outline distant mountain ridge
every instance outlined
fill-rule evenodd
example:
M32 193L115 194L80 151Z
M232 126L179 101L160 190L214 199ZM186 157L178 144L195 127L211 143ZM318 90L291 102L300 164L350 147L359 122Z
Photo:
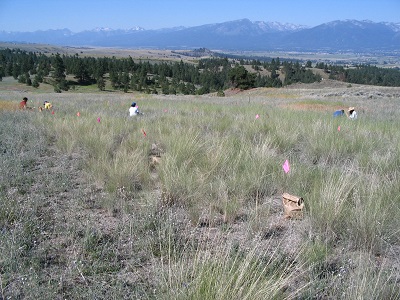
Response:
M251 21L247 19L189 27L182 27L166 28L155 30L147 30L141 27L134 27L130 29L123 29L97 28L76 33L72 32L68 29L63 29L29 32L12 32L0 31L0 41L9 42L43 43L66 46L101 46L105 47L150 48L189 49L205 47L210 49L233 50L244 50L327 51L400 51L400 23L379 22L351 20L341 20L329 22L313 27L277 22Z

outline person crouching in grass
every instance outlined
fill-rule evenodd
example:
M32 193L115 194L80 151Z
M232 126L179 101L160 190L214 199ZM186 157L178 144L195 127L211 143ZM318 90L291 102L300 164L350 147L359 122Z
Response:
M356 112L354 107L350 107L347 112L346 114L349 119L357 119L357 112Z
M43 107L41 106L38 107L39 111L48 110L49 110L53 107L51 103L47 101L44 101Z
M22 98L24 99L19 103L19 108L25 110L30 108L27 106L28 98L26 97Z

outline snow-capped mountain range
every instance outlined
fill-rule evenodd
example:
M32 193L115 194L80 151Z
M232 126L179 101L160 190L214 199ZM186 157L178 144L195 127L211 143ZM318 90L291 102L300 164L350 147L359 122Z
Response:
M341 20L329 22L313 27L277 22L253 21L246 19L191 27L182 27L166 28L155 30L147 30L138 26L126 29L97 28L75 33L67 29L50 29L45 31L25 32L10 32L0 31L0 41L9 42L43 43L48 44L71 46L98 46L109 47L144 48L148 47L177 49L188 48L203 48L229 50L257 50L336 51L400 51L400 23L379 22L351 20Z

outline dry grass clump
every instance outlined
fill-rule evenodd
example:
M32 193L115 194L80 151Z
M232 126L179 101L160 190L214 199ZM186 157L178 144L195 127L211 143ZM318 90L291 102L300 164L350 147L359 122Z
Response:
M0 111L14 111L18 109L19 104L14 101L10 101L0 100Z
M194 257L186 254L176 259L172 257L163 266L165 287L161 299L263 299L267 297L271 299L294 299L300 295L305 285L292 289L296 281L296 276L301 276L300 271L301 267L296 260L299 257L285 257L279 253L277 248L264 250L260 249L256 245L250 250L242 250L237 245L233 245L229 248L219 245L215 249L204 251L199 250L194 253Z

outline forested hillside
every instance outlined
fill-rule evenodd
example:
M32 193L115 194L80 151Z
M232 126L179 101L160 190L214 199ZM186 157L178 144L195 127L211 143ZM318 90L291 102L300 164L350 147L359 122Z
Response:
M42 83L51 84L56 92L62 92L79 85L96 85L100 91L106 90L106 82L115 90L130 91L139 91L156 94L204 94L218 91L221 96L226 88L235 88L244 90L259 87L279 87L299 82L310 83L322 80L321 76L312 71L312 61L302 64L298 61L282 61L278 58L265 60L235 59L224 57L201 58L196 63L163 61L157 62L151 62L147 60L135 60L130 56L126 58L106 57L81 57L77 54L73 55L64 55L56 54L46 55L42 53L24 51L19 49L0 50L0 77L11 76L20 82L37 88ZM369 66L358 66L354 68L346 68L342 66L330 66L320 63L315 66L330 74L330 78L351 83L357 83L390 86L400 86L400 71L396 69L388 69Z

